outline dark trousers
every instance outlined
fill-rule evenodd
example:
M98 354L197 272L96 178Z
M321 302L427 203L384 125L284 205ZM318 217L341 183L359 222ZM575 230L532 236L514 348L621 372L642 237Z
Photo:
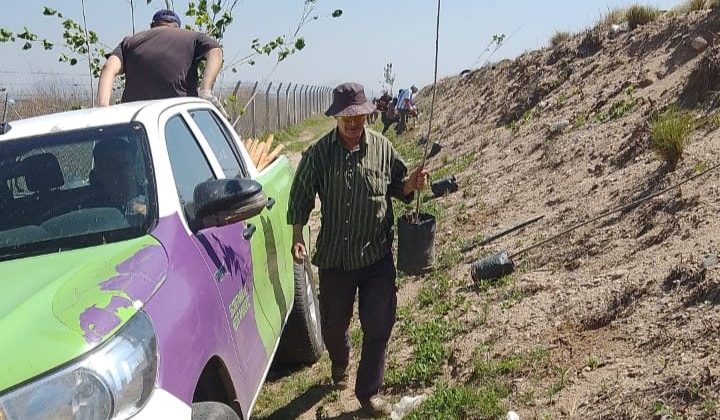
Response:
M396 128L396 132L398 135L403 133L406 129L408 113L408 109L400 109L399 111L398 109L399 116L399 120Z
M321 323L323 338L333 366L347 366L349 362L350 348L348 329L352 317L356 291L359 297L359 316L363 334L361 358L357 373L355 393L359 399L366 399L378 393L384 377L386 348L395 320L397 303L395 282L396 274L392 254L388 253L385 257L369 266L357 270L319 269Z

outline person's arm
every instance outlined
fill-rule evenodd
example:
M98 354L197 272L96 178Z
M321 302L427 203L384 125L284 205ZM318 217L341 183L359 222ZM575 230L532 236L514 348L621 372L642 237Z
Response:
M223 53L221 48L213 48L205 53L204 57L206 61L200 84L197 92L211 92L217 78L217 77L221 70L223 59Z
M391 178L388 191L391 196L407 204L413 201L415 191L424 188L424 182L418 189L418 179L427 180L427 173L419 167L410 172L408 176L408 168L397 151L393 148L391 154Z
M318 189L318 181L315 169L313 149L311 148L305 152L298 167L291 187L287 217L287 223L293 226L293 238L291 248L291 252L292 256L296 262L302 263L304 258L307 254L306 246L303 235L303 228L308 222L310 214L314 207L315 203L315 199Z
M107 60L102 69L98 85L98 90L96 102L96 106L100 107L109 106L114 82L116 77L123 72L122 62L120 58L115 55L111 55Z
M407 196L412 196L415 191L420 191L426 187L428 178L428 174L421 165L411 170L410 174L403 184L403 192L407 198Z

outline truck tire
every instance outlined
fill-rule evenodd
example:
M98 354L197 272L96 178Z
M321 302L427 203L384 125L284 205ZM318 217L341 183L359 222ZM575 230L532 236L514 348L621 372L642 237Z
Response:
M317 288L313 279L313 270L307 270L304 265L294 263L294 270L294 304L283 332L275 359L279 364L298 364L309 365L315 363L321 356L324 350L321 330L319 302Z
M192 420L241 420L240 416L229 406L218 402L201 402L192 404Z

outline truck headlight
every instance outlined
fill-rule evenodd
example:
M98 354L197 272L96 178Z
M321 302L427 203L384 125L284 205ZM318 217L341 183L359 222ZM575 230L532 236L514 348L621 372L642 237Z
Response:
M157 365L156 338L150 320L144 312L140 311L107 342L81 359L58 371L35 380L0 397L0 420L33 420L38 419L75 420L126 419L141 409L153 391L156 379Z

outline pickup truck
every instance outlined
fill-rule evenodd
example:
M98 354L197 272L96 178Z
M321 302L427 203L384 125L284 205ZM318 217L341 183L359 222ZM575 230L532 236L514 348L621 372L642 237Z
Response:
M273 359L286 363L312 364L323 352L315 283L308 265L294 263L290 253L292 229L285 221L293 173L287 157L280 157L259 173L229 122L208 102L194 98L177 98L74 111L9 122L0 133L0 305L0 420L55 419L248 419Z

